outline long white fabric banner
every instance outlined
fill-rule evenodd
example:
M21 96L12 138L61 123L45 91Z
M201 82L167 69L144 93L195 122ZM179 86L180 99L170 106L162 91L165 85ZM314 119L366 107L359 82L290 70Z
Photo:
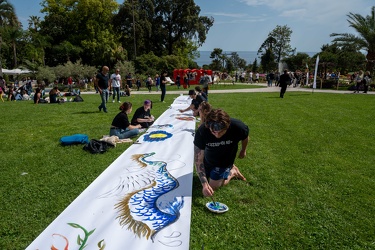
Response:
M104 249L115 250L182 249L189 249L192 187L193 169L193 141L195 130L195 120L191 113L181 114L177 109L186 108L192 100L185 96L178 96L169 109L165 111L143 135L121 155L91 184L28 246L27 250L60 249Z

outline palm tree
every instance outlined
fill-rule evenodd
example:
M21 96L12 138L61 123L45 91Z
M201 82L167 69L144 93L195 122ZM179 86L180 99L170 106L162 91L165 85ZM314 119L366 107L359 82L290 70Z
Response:
M29 28L29 30L34 30L32 31L37 32L39 30L41 23L40 17L36 16L30 16L28 20Z
M13 56L14 62L13 67L17 68L18 65L17 60L17 51L16 47L18 39L22 37L23 33L22 29L22 25L18 20L18 19L14 12L9 19L9 23L8 25L4 30L7 34L7 39L11 44L11 45L13 52Z
M367 52L366 58L367 60L366 66L366 70L373 71L375 63L375 5L371 9L371 15L364 17L359 14L355 14L350 12L347 16L348 17L349 27L353 28L358 32L358 37L352 34L346 33L340 33L342 34L334 33L330 35L333 37L335 37L332 42L337 42L338 45L353 45L357 46L358 50L366 50Z
M2 70L2 60L1 55L2 37L3 27L10 23L8 22L13 19L15 15L14 8L7 0L0 0L0 76L2 76L3 75Z

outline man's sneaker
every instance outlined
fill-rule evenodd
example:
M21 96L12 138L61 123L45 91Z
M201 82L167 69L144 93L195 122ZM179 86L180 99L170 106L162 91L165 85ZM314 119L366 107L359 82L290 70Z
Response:
M112 102L114 103L115 102L114 98Z
M118 103L121 103L121 101L118 101Z

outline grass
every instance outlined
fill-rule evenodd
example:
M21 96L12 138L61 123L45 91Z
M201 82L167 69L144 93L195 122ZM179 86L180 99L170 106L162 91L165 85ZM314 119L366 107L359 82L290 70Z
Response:
M210 200L201 195L201 186L197 177L193 177L193 193L190 249L248 249L375 249L375 135L373 118L375 114L373 95L338 94L287 92L284 99L278 98L278 93L257 93L211 94L210 101L213 106L223 108L233 117L243 120L250 128L250 141L245 159L237 159L236 163L249 182L235 181L216 192L215 199L228 205L230 209L227 213L219 215L210 213L203 205ZM109 126L118 109L118 104L109 103L109 114L97 112L100 97L96 95L83 95L84 103L65 103L61 105L34 105L30 102L10 102L0 103L0 110L3 115L0 128L2 133L1 154L1 192L0 249L24 249L103 171L130 145L121 144L102 155L92 155L82 150L82 146L61 147L58 141L61 136L77 133L87 134L91 138L98 138L107 133ZM155 101L152 113L157 116L164 111L177 95L166 95L166 104L158 102L159 95L134 95L128 99L138 107L146 97Z

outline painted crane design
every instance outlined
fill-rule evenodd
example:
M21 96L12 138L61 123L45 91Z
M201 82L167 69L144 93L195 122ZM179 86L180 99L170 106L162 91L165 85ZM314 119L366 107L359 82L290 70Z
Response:
M144 237L153 240L153 237L161 230L174 222L179 218L180 210L183 206L183 197L175 198L171 201L167 201L164 196L179 186L178 181L167 171L167 163L163 161L153 161L146 159L156 153L134 154L131 158L137 162L140 167L131 170L126 176L121 178L119 182L114 189L102 195L101 197L116 196L120 196L121 200L115 206L119 214L117 217L121 226L125 227L140 238Z

